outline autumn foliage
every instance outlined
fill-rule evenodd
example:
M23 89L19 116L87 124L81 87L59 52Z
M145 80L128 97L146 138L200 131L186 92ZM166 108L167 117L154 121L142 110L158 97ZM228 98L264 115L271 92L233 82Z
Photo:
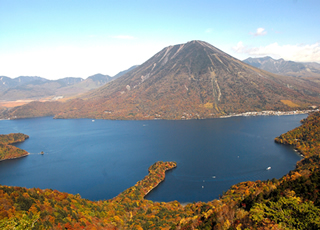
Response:
M10 145L15 143L22 142L26 139L30 137L26 135L19 133L10 133L12 134L4 135L0 135L0 161L3 160L12 159L22 157L28 155L28 152L25 151L14 146Z

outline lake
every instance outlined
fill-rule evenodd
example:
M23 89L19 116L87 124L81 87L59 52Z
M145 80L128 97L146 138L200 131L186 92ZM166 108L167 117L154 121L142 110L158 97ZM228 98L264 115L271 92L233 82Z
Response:
M84 198L95 200L110 199L136 183L148 174L148 167L157 161L176 161L178 166L167 173L165 181L149 194L146 198L155 201L169 201L176 200L180 202L207 201L217 198L232 185L244 181L252 181L279 178L295 168L296 162L302 158L293 151L293 147L276 144L274 138L300 125L300 121L308 115L292 115L288 116L235 117L220 119L195 120L181 121L156 120L144 121L124 121L77 119L52 119L52 117L12 120L0 120L0 134L6 134L19 131L31 137L24 142L15 145L31 153L28 157L0 162L0 184L14 186L46 188L50 188L74 194L79 194ZM265 169L271 167L270 171ZM43 151L44 155L39 154Z

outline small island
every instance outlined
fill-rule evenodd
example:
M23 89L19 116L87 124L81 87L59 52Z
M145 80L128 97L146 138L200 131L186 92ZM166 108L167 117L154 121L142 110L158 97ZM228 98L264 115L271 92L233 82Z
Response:
M22 157L29 155L30 154L26 151L11 145L12 144L22 142L29 138L29 136L21 133L10 133L12 134L3 135L5 134L0 135L0 161L11 159L14 159Z

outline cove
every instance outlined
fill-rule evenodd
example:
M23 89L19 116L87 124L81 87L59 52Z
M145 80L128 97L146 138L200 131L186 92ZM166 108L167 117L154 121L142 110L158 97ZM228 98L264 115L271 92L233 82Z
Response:
M300 120L308 115L293 115L289 116L234 117L222 119L193 120L183 121L154 120L146 121L122 121L79 119L52 119L52 117L0 121L0 133L5 134L15 132L25 133L31 137L27 141L15 145L29 152L29 156L19 159L0 162L0 184L14 186L46 188L56 189L60 191L75 194L79 193L82 197L92 200L100 200L113 198L126 189L132 186L148 174L148 167L158 161L173 161L177 162L177 167L167 173L165 180L145 198L155 201L169 201L176 200L180 202L209 201L217 198L232 185L244 181L264 180L281 177L294 169L297 161L301 159L299 155L295 153L291 147L275 144L274 138L300 125ZM270 171L265 169L271 167Z

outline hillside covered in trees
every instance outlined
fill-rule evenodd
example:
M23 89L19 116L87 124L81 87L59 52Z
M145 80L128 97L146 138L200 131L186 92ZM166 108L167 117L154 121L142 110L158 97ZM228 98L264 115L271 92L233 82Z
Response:
M166 170L173 170L177 165L173 162L157 162L149 168L149 174L134 186L126 190L113 199L100 201L90 201L79 196L48 189L29 189L17 187L0 186L0 229L7 229L320 229L320 176L319 163L320 155L319 151L320 141L320 113L314 113L304 120L301 126L276 138L275 141L284 144L290 144L306 157L297 164L297 168L278 180L274 179L266 181L244 182L232 186L220 199L207 202L200 202L183 205L176 201L170 202L155 202L144 199L145 195L164 180Z
M26 135L21 133L10 133L12 134L4 135L0 135L0 161L4 160L17 158L22 157L28 155L28 152L11 145L12 144L20 142L22 142L26 139L30 137Z

